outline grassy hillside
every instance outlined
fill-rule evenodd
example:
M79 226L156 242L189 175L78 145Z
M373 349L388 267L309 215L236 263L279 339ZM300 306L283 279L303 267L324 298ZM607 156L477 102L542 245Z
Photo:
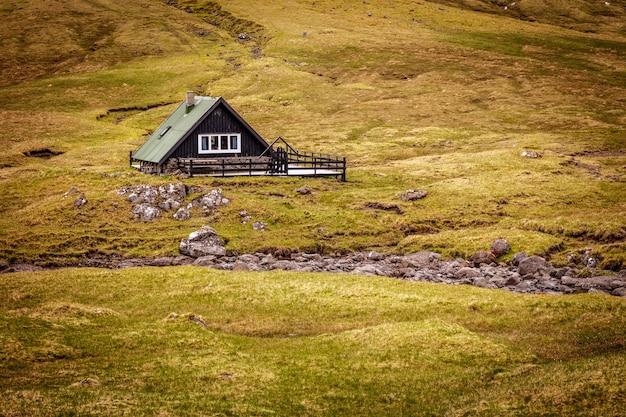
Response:
M0 371L0 415L15 416L83 415L184 416L213 415L238 416L293 415L312 416L488 416L538 415L623 416L626 370L626 299L595 294L576 295L567 297L514 294L502 291L410 282L378 277L278 272L266 273L234 273L203 268L180 267L128 269L123 271L75 269L5 275L0 282Z
M555 3L542 8L537 2L518 2L532 19L491 9L491 3L349 1L211 2L196 0L123 2L116 0L85 1L61 0L19 4L3 1L1 39L0 109L2 158L0 172L0 256L9 262L70 263L92 255L149 256L176 254L179 240L207 222L228 240L228 249L241 252L284 248L328 252L376 249L389 253L430 249L448 256L468 256L502 236L518 251L543 254L564 263L566 255L592 249L603 259L602 266L617 270L626 264L625 206L626 42L623 31L624 2L613 2L600 13L593 2ZM187 182L207 189L219 186L234 203L213 216L180 223L167 217L146 225L131 219L130 206L115 191L120 187L142 183L161 184L175 179L141 175L128 168L128 157L178 104L190 88L200 94L224 96L267 141L281 135L298 149L347 155L349 164L348 182L272 178L219 180L200 177ZM262 235L240 222L241 209L270 225ZM75 185L90 202L78 210L62 195ZM398 199L406 189L427 189L429 197L414 204ZM294 190L305 183L314 189L314 195L300 197ZM372 210L370 202L398 206L401 211ZM60 155L47 159L26 156L47 149ZM539 152L541 159L522 158L524 150ZM567 23L559 18L570 9Z

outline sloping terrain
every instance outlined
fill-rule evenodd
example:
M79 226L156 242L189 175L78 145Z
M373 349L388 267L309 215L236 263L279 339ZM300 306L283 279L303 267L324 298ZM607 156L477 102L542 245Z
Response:
M520 294L462 286L445 286L347 274L220 271L208 268L178 267L174 268L131 268L120 271L81 268L5 275L0 282L0 394L0 414L25 416L80 415L107 416L113 415L354 416L522 416L531 415L622 416L626 389L626 299L585 293L566 297Z
M592 249L611 270L624 266L625 210L626 41L623 35L623 4L519 2L505 10L490 3L470 2L440 4L420 1L345 1L215 2L196 0L122 2L115 0L82 1L63 0L20 3L2 1L2 67L0 86L2 160L0 171L0 251L7 262L75 262L92 255L153 256L177 253L178 240L208 221L228 240L230 250L241 252L284 248L328 252L345 252L371 249L400 253L428 248L448 256L467 256L499 237L507 238L515 250L542 254L564 264L568 256ZM192 179L187 182L206 188L221 187L234 204L214 215L181 223L165 217L149 224L135 221L115 189L144 182L158 184L176 179L143 176L128 169L128 156L182 99L186 90L225 98L268 141L280 135L299 149L347 155L349 163L348 182L308 181L315 193L301 198L294 190L306 182L292 179ZM262 236L240 221L241 209L270 225ZM73 186L83 191L90 203L77 210L63 195ZM398 196L407 189L427 189L429 197L416 203L402 202ZM396 212L370 209L397 204ZM509 13L518 5L524 16Z

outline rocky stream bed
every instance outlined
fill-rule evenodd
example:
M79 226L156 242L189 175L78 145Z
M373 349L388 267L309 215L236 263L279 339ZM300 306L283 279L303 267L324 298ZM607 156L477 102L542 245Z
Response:
M236 271L260 271L283 270L289 271L342 273L383 276L412 281L421 281L457 285L463 284L486 288L500 289L523 293L567 294L578 293L601 293L615 296L626 297L626 269L616 273L596 269L597 260L587 253L583 255L582 268L575 264L557 268L541 256L530 256L524 253L516 253L508 263L496 262L501 256L509 253L511 248L503 238L495 240L488 251L478 251L468 259L442 259L438 253L426 251L403 255L388 255L373 251L341 255L323 255L316 253L257 253L234 255L228 254L222 239L212 227L205 226L180 241L180 256L163 257L151 259L144 258L94 257L74 266L81 267L97 267L115 269L146 266L184 266L189 265ZM203 189L189 188L179 182L158 187L143 185L118 190L118 194L133 204L132 212L138 221L152 221L158 218L162 212L174 212L173 217L181 221L188 220L194 207L209 212L229 203L220 190L212 190L189 202L185 201L191 193L206 193ZM0 272L4 273L39 270L44 268L38 266L22 264L11 265L0 259ZM88 203L83 193L73 187L63 198L75 193L79 195L74 201L74 207L79 208ZM242 210L242 222L250 222L254 230L262 232L266 226L262 221L252 222L250 216ZM402 195L408 198L424 198L427 193L412 190ZM301 187L297 192L304 195L313 192L309 187Z

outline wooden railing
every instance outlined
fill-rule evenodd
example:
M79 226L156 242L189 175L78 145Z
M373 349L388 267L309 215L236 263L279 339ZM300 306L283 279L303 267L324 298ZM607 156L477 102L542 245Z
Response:
M321 175L326 176L333 175L328 172L334 172L342 181L346 181L346 158L342 156L322 154L323 153L306 152L296 151L292 149L287 149L288 171L302 172L306 171L308 175L316 176Z
M268 175L272 174L274 160L270 157L242 157L238 158L224 158L220 159L196 158L179 158L178 163L178 168L187 173L191 177L195 175L229 176L236 175L256 175L260 172Z

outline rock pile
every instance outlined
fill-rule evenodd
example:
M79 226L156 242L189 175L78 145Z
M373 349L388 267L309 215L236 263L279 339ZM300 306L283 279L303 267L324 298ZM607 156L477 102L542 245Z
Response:
M202 192L204 191L195 187L187 188L183 183L170 184L160 185L162 186L139 185L127 188L118 189L118 195L126 197L127 201L133 204L132 212L136 220L148 221L152 221L158 218L162 212L170 212L174 211L172 217L180 221L188 220L192 215L190 211L194 208L199 208L203 210L203 214L207 214L222 205L229 204L230 200L222 196L222 189L212 190L206 194L201 196L186 204L187 197L191 194Z

